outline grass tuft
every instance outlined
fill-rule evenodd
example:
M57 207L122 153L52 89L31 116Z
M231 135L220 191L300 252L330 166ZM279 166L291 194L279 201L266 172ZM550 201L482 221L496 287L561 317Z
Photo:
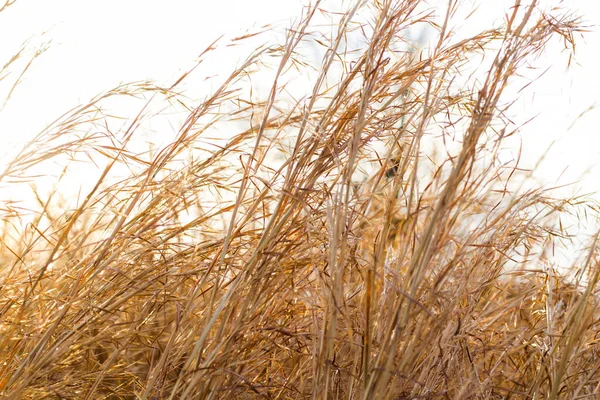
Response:
M574 268L564 273L553 259L555 249L569 247L568 222L597 215L597 206L580 198L556 199L552 190L528 185L528 173L519 169L518 156L502 162L519 130L510 122L511 89L528 84L521 71L532 66L554 37L571 47L581 21L555 8L549 14L535 1L510 8L503 25L460 40L455 37L456 16L466 5L450 0L440 24L422 1L357 1L344 13L328 13L316 4L306 10L283 44L259 48L198 100L185 93L220 43L214 43L201 55L199 63L170 86L141 82L119 86L64 114L37 136L0 170L2 227L0 285L0 395L8 399L344 398L349 399L579 399L600 397L600 365L597 358L599 325L597 235L586 254L573 256ZM408 29L427 22L438 35L431 46L419 50L406 40ZM307 45L320 48L318 68L308 61ZM151 126L165 126L167 120L177 128L153 134ZM325 32L320 22L324 15L333 21ZM123 103L137 112L118 114ZM260 91L251 77L259 75Z

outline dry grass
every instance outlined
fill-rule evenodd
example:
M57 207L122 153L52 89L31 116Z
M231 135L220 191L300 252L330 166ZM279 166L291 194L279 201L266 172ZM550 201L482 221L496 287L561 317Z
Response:
M520 75L556 36L572 47L578 21L558 10L546 15L537 2L514 5L503 26L457 41L451 33L458 1L450 1L435 44L420 56L403 42L407 26L431 19L419 1L378 1L354 7L339 18L331 37L313 35L320 10L308 7L284 45L261 48L202 100L188 99L183 93L191 72L168 88L145 83L120 86L63 115L20 152L0 175L4 191L32 183L29 203L23 190L14 201L4 198L0 282L0 395L9 399L347 398L352 399L590 399L600 397L598 266L595 241L578 266L579 275L568 279L556 272L552 248L569 243L562 223L581 210L595 216L596 208L577 199L554 199L550 190L526 188L516 162L498 162L505 142L517 130L508 121L510 99L502 93ZM141 147L147 122L175 112L187 115L172 137L150 151ZM250 78L274 58L280 63L272 72L272 88L262 100L250 91ZM106 104L120 97L143 103L137 115L124 121L105 111ZM325 50L320 68L314 72L303 58L303 46L316 37ZM294 93L289 78L310 71L308 95ZM364 46L352 50L345 38L365 34ZM39 176L56 172L56 184L43 186ZM81 192L72 192L73 181L81 183ZM212 46L200 58L211 57Z

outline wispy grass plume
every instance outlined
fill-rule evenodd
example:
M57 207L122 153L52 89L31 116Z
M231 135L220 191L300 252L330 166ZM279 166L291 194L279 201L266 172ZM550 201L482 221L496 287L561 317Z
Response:
M548 42L557 38L572 47L579 20L556 8L547 13L538 1L514 3L502 24L465 39L455 39L456 13L469 4L448 0L440 24L423 0L353 2L344 13L327 12L318 1L307 8L282 45L260 47L200 99L186 97L186 85L202 74L203 64L222 43L216 42L200 55L198 65L169 86L140 82L118 86L67 112L37 136L0 171L2 227L0 287L0 394L9 399L343 398L348 399L571 399L599 397L597 266L596 238L586 254L574 260L575 277L562 276L553 260L553 250L570 242L564 222L583 212L595 216L598 208L582 199L556 199L551 190L521 184L528 176L518 169L518 161L500 161L507 138L519 133L509 118L513 100L504 94L506 87L528 84L519 71L533 66ZM437 32L431 45L420 49L406 39L410 28L427 24ZM151 139L149 123L167 118L177 127ZM114 99L125 99L138 109L133 116L114 111Z

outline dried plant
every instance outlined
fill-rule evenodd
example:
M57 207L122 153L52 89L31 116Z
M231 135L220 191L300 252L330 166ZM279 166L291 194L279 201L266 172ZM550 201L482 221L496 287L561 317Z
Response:
M570 242L563 221L598 212L594 204L577 198L557 199L548 188L529 188L517 162L499 162L507 139L519 130L509 121L511 99L502 93L511 85L528 84L519 71L532 65L550 40L559 36L570 49L581 21L555 8L546 14L536 0L511 6L504 24L459 41L453 33L454 15L465 4L450 0L440 26L421 0L357 2L342 14L323 11L318 1L307 9L283 45L261 47L201 100L188 97L185 89L220 45L214 43L201 55L199 64L169 87L141 82L118 86L61 116L19 152L0 174L3 194L19 188L18 196L4 194L0 281L0 393L7 399L345 398L350 399L580 399L600 397L600 363L596 357L599 315L597 237L572 278L558 272L551 251ZM427 22L438 34L432 46L418 50L406 41L407 28ZM148 147L149 123L184 115L174 134L161 130L161 140ZM127 100L139 109L132 117L110 111L111 102ZM256 95L255 75L272 75L267 96ZM318 69L306 60L308 44L324 48ZM331 34L323 34L318 18L331 20Z

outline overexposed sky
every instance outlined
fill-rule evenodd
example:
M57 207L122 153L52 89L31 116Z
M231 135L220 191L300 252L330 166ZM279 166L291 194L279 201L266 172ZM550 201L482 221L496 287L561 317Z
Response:
M20 0L0 15L0 33L3 39L0 59L7 60L17 51L23 41L32 37L32 44L50 42L48 50L36 61L28 72L5 112L0 113L0 127L14 126L26 131L41 129L45 124L72 107L86 101L98 93L125 82L153 79L162 83L171 82L184 71L191 67L201 51L222 34L233 36L247 29L257 28L271 22L287 25L286 21L302 11L301 2L294 0L275 0L243 1L235 0L201 1L171 0L167 2L150 0L120 0L94 1L66 0ZM5 139L15 133L3 131L0 137Z
M108 0L102 1L60 0L18 0L15 4L0 15L1 60L8 60L29 37L32 47L48 42L48 50L32 65L4 110L0 111L0 143L12 143L32 137L48 123L69 109L122 82L150 79L167 84L193 65L198 54L220 35L234 36L270 23L278 27L270 37L283 39L282 30L301 15L303 0L230 0L208 1L172 0L168 2L151 0ZM559 183L571 183L600 158L600 130L597 125L600 85L600 75L596 71L599 64L600 34L594 30L578 41L577 53L570 70L567 70L567 56L555 56L560 50L557 42L551 46L549 56L539 61L540 66L551 66L544 76L524 91L515 111L522 112L523 119L539 116L524 128L525 162L536 159L553 140L559 140L539 175L552 185L567 167ZM463 27L466 33L488 27L491 21L502 19L505 5L511 3L503 0L485 1L465 0L465 4L479 4L479 10ZM590 24L600 24L600 5L598 1L564 0L561 5L578 11ZM585 190L600 190L600 174L591 174L581 183ZM0 83L0 92L5 93L14 81L14 76ZM351 2L339 0L327 3L340 6ZM431 3L446 3L440 0Z

